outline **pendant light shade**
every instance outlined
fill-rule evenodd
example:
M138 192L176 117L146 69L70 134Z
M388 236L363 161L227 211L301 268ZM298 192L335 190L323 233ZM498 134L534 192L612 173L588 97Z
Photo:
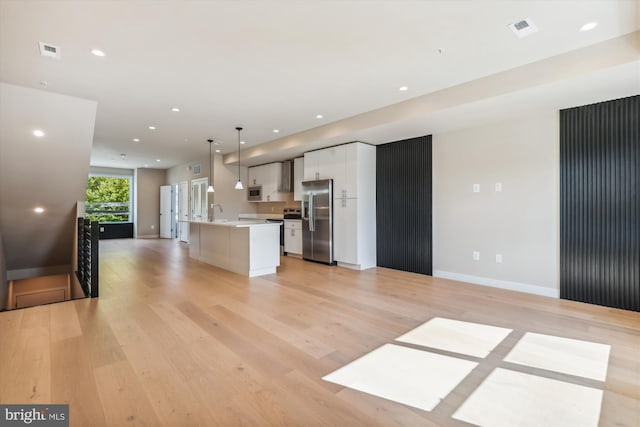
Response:
M209 176L209 185L207 189L208 194L209 193L213 193L215 191L213 185L213 180L214 182L212 170L213 171L212 163L213 165L212 156L212 145L213 141L212 139L208 139L209 145L209 161L210 165Z
M240 178L240 143L241 139L240 134L243 128L241 127L235 127L238 132L238 178L237 182L235 186L235 189L239 190L243 190L244 188Z

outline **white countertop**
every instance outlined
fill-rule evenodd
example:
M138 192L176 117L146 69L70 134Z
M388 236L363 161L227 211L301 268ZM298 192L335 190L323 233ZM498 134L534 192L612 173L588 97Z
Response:
M239 220L248 219L283 219L285 215L281 214L272 213L270 214L248 213L240 213L238 216Z
M244 220L230 221L222 221L216 220L215 222L203 221L191 221L191 223L196 224L227 227L238 227L267 226L271 226L280 227L280 223L273 223L258 219L254 220L248 220Z

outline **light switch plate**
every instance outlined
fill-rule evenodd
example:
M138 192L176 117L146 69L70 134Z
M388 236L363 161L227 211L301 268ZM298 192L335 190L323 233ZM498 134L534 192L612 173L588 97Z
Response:
M502 192L502 183L495 183L495 192Z
M495 262L498 263L502 263L503 260L502 255L503 254L496 254L495 257Z
M480 259L480 252L478 251L473 251L473 252L472 256L474 261L479 261Z
M480 184L473 184L473 192L475 193L479 193L480 191Z

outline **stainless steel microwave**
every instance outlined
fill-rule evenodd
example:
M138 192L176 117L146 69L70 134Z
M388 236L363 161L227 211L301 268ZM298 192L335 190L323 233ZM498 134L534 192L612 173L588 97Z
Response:
M248 197L248 201L262 201L262 187L263 186L260 185L256 186L249 186L247 191Z

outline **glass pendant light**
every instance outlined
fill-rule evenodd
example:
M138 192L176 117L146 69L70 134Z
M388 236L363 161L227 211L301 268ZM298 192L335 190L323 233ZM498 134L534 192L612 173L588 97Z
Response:
M241 142L240 133L243 128L241 127L235 127L238 132L238 180L235 186L235 189L239 190L243 190L244 188L240 178L240 144L241 146L240 140Z
M208 139L209 145L209 158L210 168L209 179L210 183L207 189L208 194L209 193L213 193L215 191L213 185L214 178L213 180L212 165L213 161L212 160L212 147L213 139Z

